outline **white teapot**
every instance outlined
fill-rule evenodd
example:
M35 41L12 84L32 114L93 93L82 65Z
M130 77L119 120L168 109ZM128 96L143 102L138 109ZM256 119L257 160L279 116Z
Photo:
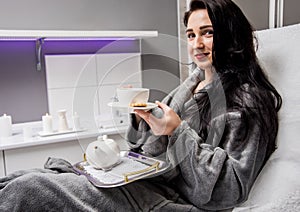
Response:
M120 149L117 143L112 139L108 139L106 134L98 137L97 141L95 141L89 144L86 150L86 159L89 164L94 167L94 168L107 170L110 169L119 162L120 158Z

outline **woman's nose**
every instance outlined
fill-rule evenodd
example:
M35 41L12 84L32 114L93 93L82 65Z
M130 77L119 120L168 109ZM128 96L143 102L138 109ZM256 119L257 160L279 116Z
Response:
M204 47L204 45L203 40L201 36L196 36L196 38L194 40L194 48L197 49L203 49Z

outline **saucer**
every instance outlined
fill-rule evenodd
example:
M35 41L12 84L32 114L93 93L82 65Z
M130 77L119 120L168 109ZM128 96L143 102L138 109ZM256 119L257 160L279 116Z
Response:
M108 106L115 108L123 108L127 109L126 108L131 110L133 112L134 109L143 110L147 111L152 109L158 107L158 105L154 103L148 102L147 101L147 106L145 107L133 107L129 105L120 104L119 102L112 102L108 103Z

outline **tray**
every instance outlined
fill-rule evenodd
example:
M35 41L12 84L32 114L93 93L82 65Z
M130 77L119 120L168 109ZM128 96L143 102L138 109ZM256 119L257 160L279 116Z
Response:
M140 179L157 176L166 172L170 167L170 165L164 161L149 157L136 153L129 151L121 151L121 155L119 163L111 169L109 170L96 169L89 165L87 161L79 162L73 165L74 170L79 174L86 176L89 181L97 187L101 187L105 188L116 187L124 185Z

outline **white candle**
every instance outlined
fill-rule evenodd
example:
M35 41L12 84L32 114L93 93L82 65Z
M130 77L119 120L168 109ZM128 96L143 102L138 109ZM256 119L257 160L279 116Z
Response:
M11 116L9 116L5 114L4 115L0 117L0 137L8 137L12 135L12 121Z
M47 115L42 116L43 132L48 133L52 133L53 131L52 120L52 116L47 113L45 114Z
M80 123L80 119L77 113L78 112L75 112L73 118L73 124L74 122L73 130L79 130L81 128Z

